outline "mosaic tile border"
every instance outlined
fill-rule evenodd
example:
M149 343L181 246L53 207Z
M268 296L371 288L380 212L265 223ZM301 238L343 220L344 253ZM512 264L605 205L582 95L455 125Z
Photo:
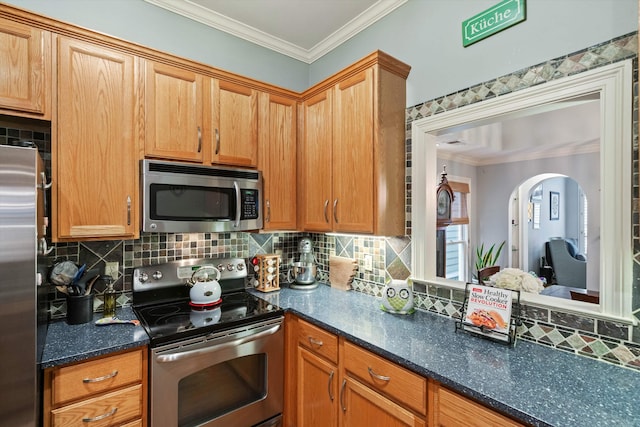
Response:
M550 60L480 84L407 108L406 113L406 165L406 214L407 234L411 236L411 123L416 120L557 79L630 58L634 59L633 179L634 195L633 205L634 277L640 277L640 215L638 149L638 34L634 32L564 56ZM517 332L521 339L633 369L640 369L640 328L557 311L533 307L523 307L523 324ZM419 309L459 319L464 293L434 286L414 285L415 305ZM640 282L634 285L634 306L640 305Z

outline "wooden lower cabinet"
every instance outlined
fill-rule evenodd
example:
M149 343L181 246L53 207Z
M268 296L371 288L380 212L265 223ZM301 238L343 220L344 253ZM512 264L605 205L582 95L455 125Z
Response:
M136 427L146 426L147 402L147 348L143 347L132 350L93 359L83 362L45 370L44 405L44 427L78 426L80 425Z
M430 425L434 427L484 427L488 426L497 427L516 427L525 425L515 421L453 391L445 387L434 381L430 381L429 388L429 395L431 406L433 409Z
M426 426L425 420L399 404L394 402L380 394L373 389L348 376L343 381L341 393L341 408L343 421L342 426L365 427L422 427Z
M287 343L284 426L289 427L437 427L515 427L524 425L513 420L453 391L430 379L423 377L300 318L288 313L286 323Z

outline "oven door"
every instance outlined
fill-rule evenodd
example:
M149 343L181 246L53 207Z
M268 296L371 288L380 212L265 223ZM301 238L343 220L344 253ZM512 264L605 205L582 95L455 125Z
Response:
M194 426L253 426L278 416L283 410L284 343L283 318L274 319L199 338L155 348L151 353L151 425Z

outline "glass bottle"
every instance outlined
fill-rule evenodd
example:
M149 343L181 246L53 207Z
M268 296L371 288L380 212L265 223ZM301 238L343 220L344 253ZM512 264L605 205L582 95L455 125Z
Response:
M104 303L103 304L103 318L111 318L115 317L116 311L116 292L113 287L113 280L109 277L105 279L107 282L107 287L103 294Z

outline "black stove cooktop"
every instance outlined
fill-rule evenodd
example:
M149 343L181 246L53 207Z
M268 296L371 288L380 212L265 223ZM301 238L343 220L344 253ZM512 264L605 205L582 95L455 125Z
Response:
M248 276L246 261L241 258L223 258L221 259L194 259L174 261L168 263L136 268L133 273L133 308L150 338L152 346L176 342L209 334L277 317L283 315L283 310L245 291L245 280ZM222 293L220 303L207 307L195 307L190 304L188 281L194 271L203 266L214 266L221 272L219 282Z
M277 317L282 315L283 310L245 291L241 291L222 295L222 302L214 306L203 308L191 306L188 299L138 307L134 306L134 310L150 338L153 346L182 340L232 328L250 323Z

